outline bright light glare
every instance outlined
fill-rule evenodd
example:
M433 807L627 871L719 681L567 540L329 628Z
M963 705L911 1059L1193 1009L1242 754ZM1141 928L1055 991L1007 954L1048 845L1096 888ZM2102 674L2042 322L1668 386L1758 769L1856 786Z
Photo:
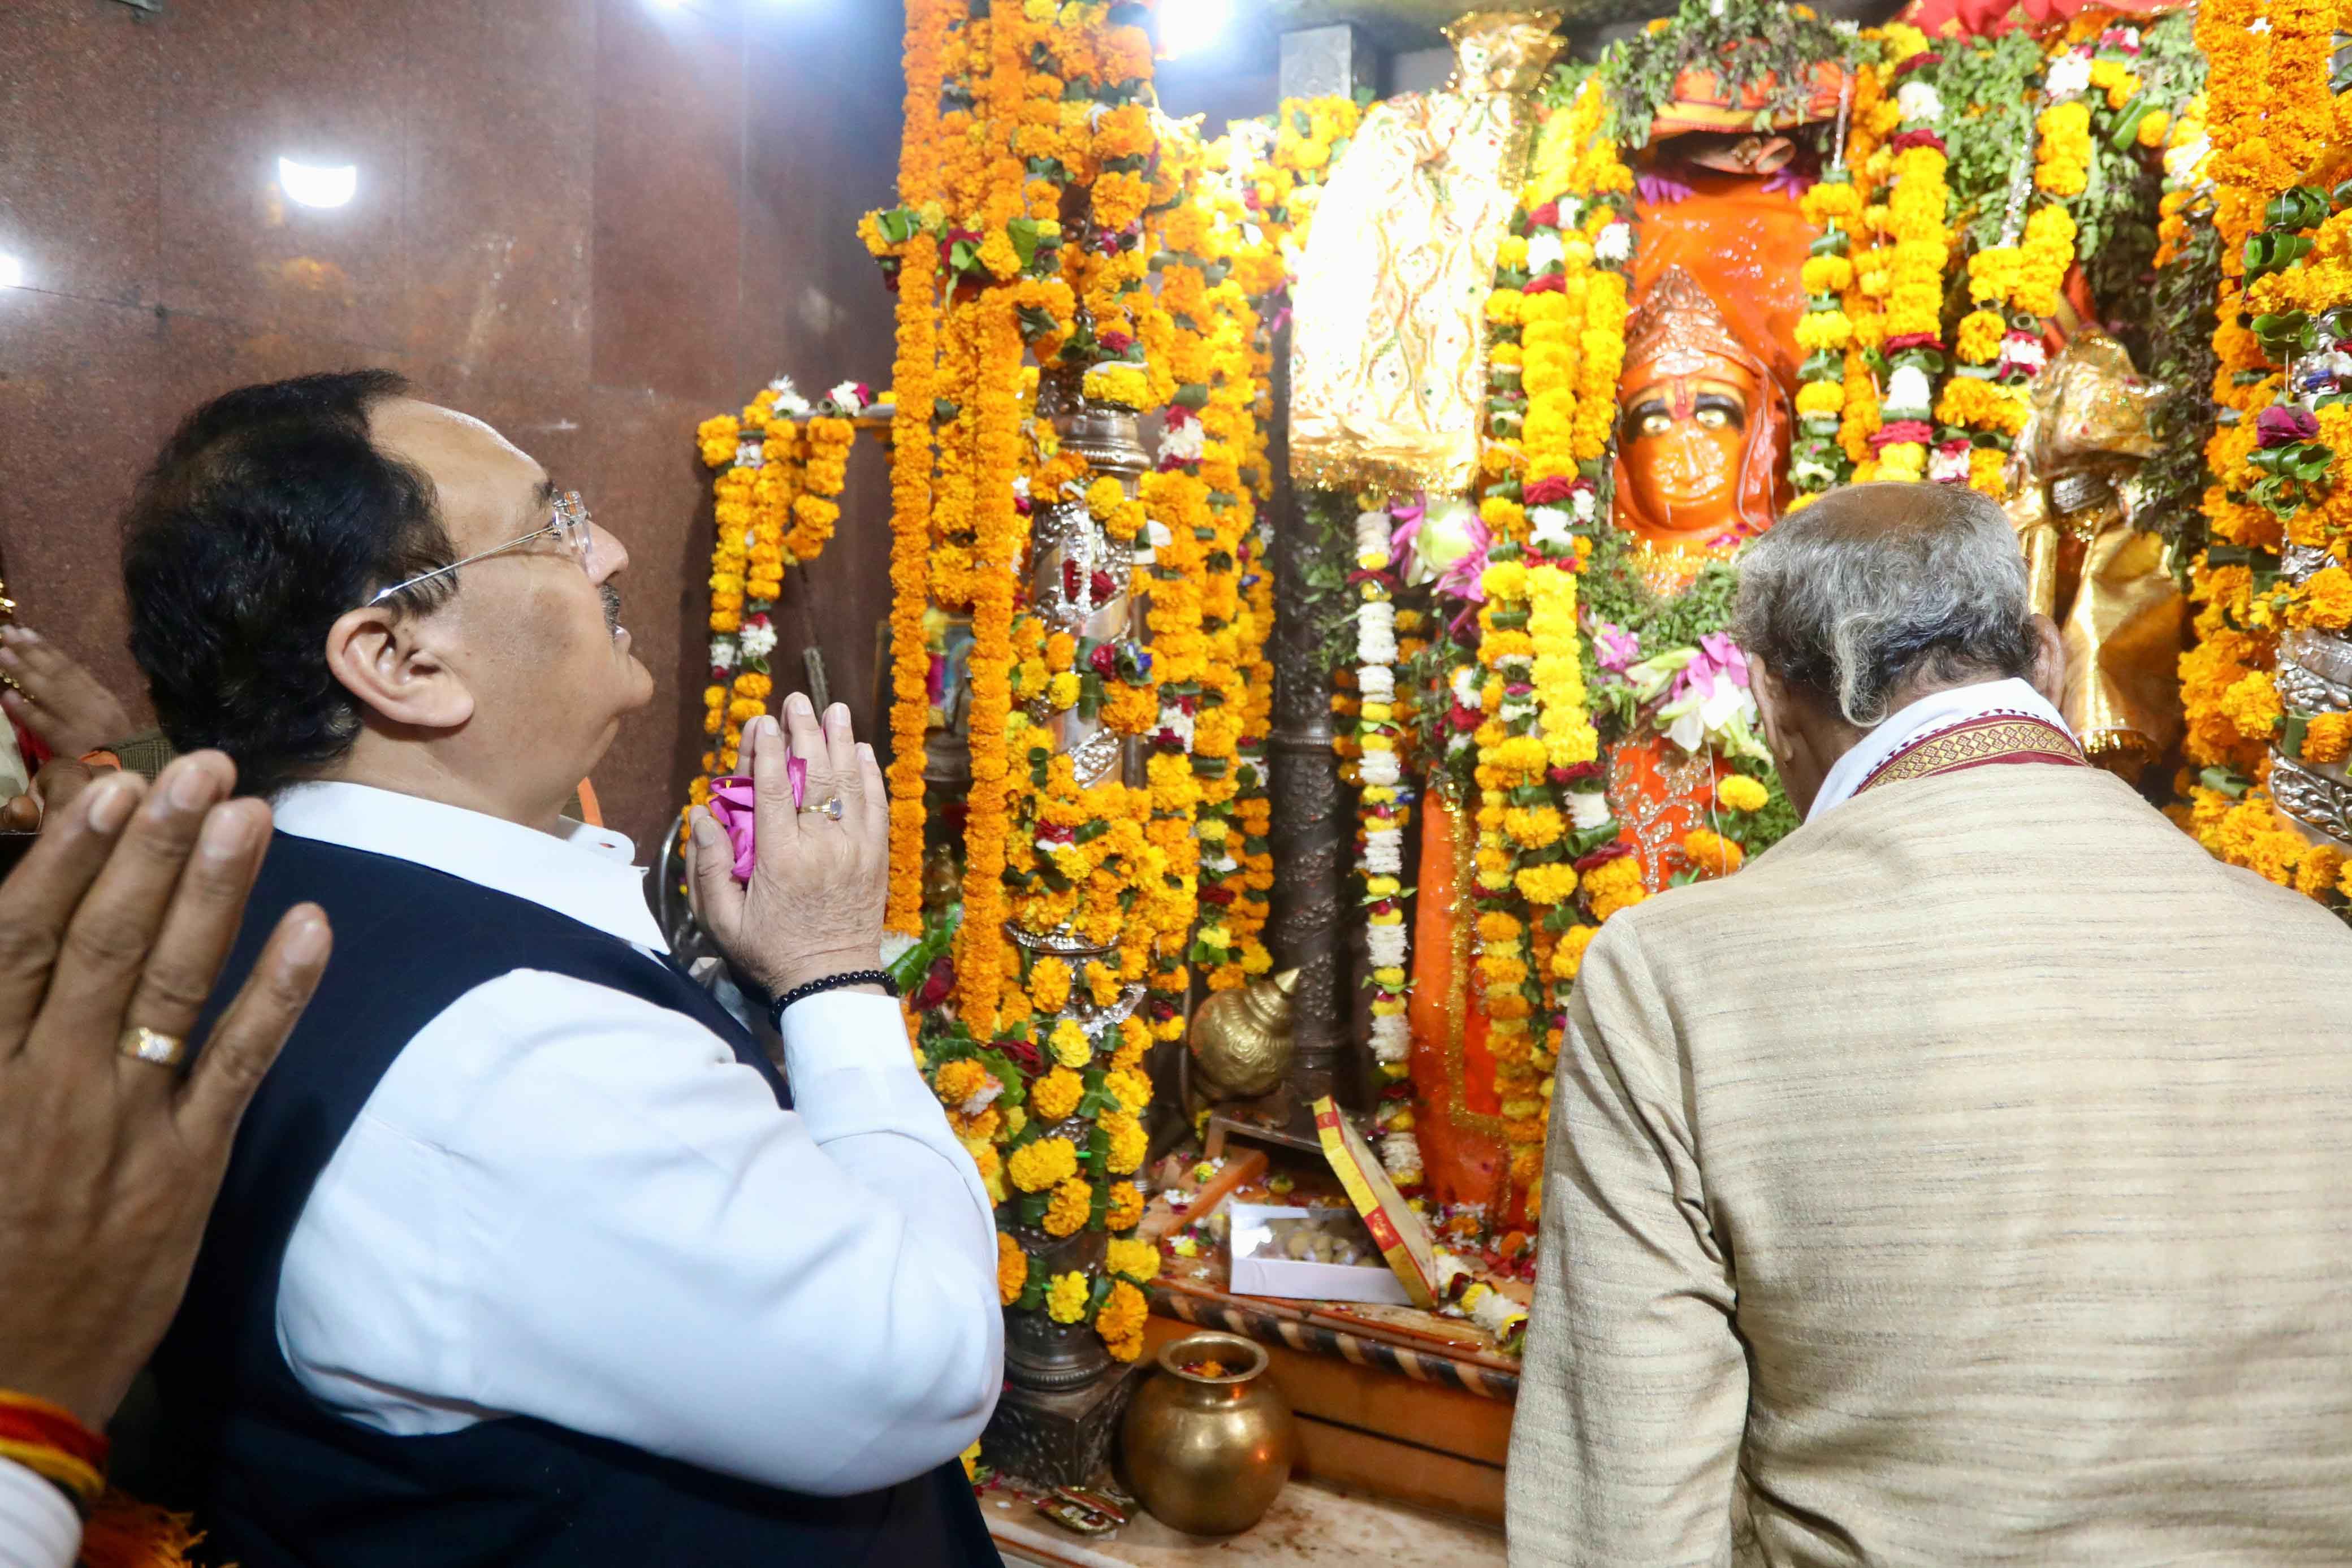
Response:
M356 165L325 166L307 165L281 156L278 163L279 184L289 200L302 205L317 208L336 208L348 204L355 194L357 177Z
M1176 57L1199 52L1217 42L1230 20L1230 0L1179 0L1160 9L1161 47L1167 57Z
M25 286L25 274L22 261L14 255L0 252L0 287L20 287Z

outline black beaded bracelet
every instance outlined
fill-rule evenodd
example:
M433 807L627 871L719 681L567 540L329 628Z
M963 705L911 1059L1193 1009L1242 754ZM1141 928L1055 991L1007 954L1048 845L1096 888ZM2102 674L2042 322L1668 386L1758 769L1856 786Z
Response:
M790 990L772 1004L772 1018L781 1033L784 1012L795 1003L824 993L865 985L877 985L894 999L901 996L899 987L887 972L878 969L841 973L809 982Z

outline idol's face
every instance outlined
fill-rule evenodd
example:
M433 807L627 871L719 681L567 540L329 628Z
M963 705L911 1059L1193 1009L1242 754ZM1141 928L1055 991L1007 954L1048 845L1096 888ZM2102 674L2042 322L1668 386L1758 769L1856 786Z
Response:
M1626 377L1620 435L1624 470L1638 513L1668 537L1712 538L1736 526L1741 469L1753 433L1759 392L1755 375L1733 361L1717 359L1693 374L1645 374L1640 366Z

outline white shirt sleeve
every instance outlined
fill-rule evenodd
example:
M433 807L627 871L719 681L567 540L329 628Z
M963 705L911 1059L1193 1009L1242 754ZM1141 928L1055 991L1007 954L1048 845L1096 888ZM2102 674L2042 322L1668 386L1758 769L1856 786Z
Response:
M8 1460L0 1460L0 1568L71 1568L79 1553L82 1534L80 1520L68 1500L52 1484L30 1469Z
M954 1457L978 1437L1002 1387L1002 1330L990 1205L979 1175L914 1066L896 1003L878 997L828 994L786 1014L787 1068L797 1110L781 1112L763 1080L691 1019L601 987L541 972L517 972L471 991L419 1033L386 1074L314 1190L289 1246L280 1282L278 1330L290 1365L314 1396L353 1419L401 1436L451 1431L494 1415L526 1415L727 1474L808 1493L845 1496L896 1484Z

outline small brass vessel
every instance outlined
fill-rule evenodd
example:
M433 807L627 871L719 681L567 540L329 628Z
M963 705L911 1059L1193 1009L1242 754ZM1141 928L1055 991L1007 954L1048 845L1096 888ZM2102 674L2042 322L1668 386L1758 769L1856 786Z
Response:
M1170 1343L1159 1352L1157 1371L1136 1394L1122 1424L1122 1456L1130 1487L1151 1514L1173 1529L1197 1535L1230 1535L1250 1529L1269 1511L1289 1478L1297 1455L1296 1422L1286 1399L1266 1373L1270 1362L1265 1348L1237 1335L1203 1332ZM1213 1363L1214 1375L1185 1369Z
M1187 1035L1193 1063L1193 1082L1201 1092L1213 1102L1255 1098L1270 1092L1285 1080L1293 1055L1292 998L1299 975L1295 969L1212 996L1196 1012Z

